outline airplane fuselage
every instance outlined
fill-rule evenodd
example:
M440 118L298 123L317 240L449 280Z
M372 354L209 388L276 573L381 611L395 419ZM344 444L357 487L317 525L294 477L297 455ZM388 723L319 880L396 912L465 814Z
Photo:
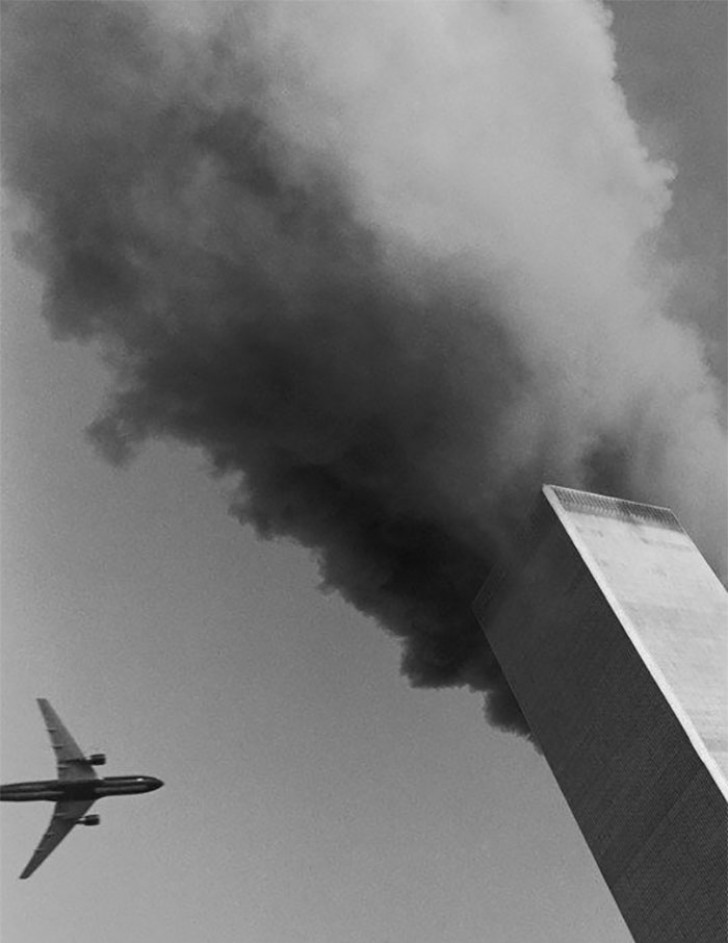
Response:
M100 778L72 780L51 780L14 783L0 786L0 801L51 801L56 802L99 799L106 796L139 794L156 790L162 786L163 782L155 777L137 775Z
M103 753L84 754L46 698L36 698L55 754L57 778L13 783L0 786L0 801L27 802L47 801L55 804L51 820L32 856L20 875L21 880L30 877L72 830L77 825L97 826L101 818L97 814L87 815L88 811L97 800L108 796L141 794L157 790L163 785L163 781L153 776L137 775L98 777L93 767L105 765L106 757Z

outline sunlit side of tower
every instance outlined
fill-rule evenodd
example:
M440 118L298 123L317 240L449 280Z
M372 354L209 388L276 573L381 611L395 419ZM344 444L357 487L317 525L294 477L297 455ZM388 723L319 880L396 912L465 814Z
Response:
M724 943L728 938L728 595L710 567L669 510L547 485L518 560L489 580L476 601L475 612L606 881L637 943Z

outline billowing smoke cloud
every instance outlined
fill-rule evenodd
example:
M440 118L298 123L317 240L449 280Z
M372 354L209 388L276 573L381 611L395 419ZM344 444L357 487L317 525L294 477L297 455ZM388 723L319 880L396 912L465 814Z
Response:
M33 211L22 252L46 277L45 314L57 336L98 340L116 376L114 392L90 434L111 459L122 462L151 437L171 438L203 448L214 470L239 480L233 512L265 537L288 536L316 552L324 582L403 640L403 671L417 685L466 684L489 693L489 714L496 723L524 731L523 719L469 609L476 592L529 511L543 480L671 505L714 560L720 556L725 489L720 401L695 334L664 317L668 281L651 245L669 207L670 168L648 160L615 82L607 16L596 3L150 5L52 2L7 7L3 33L4 178Z

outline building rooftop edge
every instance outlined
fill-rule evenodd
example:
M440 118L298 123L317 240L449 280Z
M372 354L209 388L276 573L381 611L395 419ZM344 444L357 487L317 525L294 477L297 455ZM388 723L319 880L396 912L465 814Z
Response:
M671 510L667 508L649 505L604 495L582 491L561 486L547 484L541 489L548 500L557 502L566 512L588 514L616 518L629 522L639 522L684 533L684 530Z

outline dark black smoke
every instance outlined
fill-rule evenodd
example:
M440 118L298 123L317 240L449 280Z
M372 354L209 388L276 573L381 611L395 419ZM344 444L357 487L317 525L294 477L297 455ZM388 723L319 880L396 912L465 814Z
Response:
M525 732L526 724L470 611L480 585L507 549L507 534L527 515L543 478L641 497L629 455L649 412L643 395L630 405L630 422L596 418L575 434L574 460L555 457L571 420L550 419L541 395L557 372L551 352L538 357L508 320L513 304L498 270L490 280L459 256L433 253L404 237L397 243L361 209L356 168L330 148L311 146L287 130L277 111L277 67L261 40L261 9L246 3L223 32L204 25L179 33L144 5L52 2L10 5L3 24L2 91L5 183L25 199L33 214L20 251L46 278L45 315L59 338L99 339L116 377L115 389L90 435L111 461L123 462L152 437L173 439L203 448L215 473L238 476L233 513L264 537L288 536L316 553L324 582L403 641L403 671L415 685L466 685L488 692L489 717L502 726ZM543 423L532 417L537 406L545 410Z

